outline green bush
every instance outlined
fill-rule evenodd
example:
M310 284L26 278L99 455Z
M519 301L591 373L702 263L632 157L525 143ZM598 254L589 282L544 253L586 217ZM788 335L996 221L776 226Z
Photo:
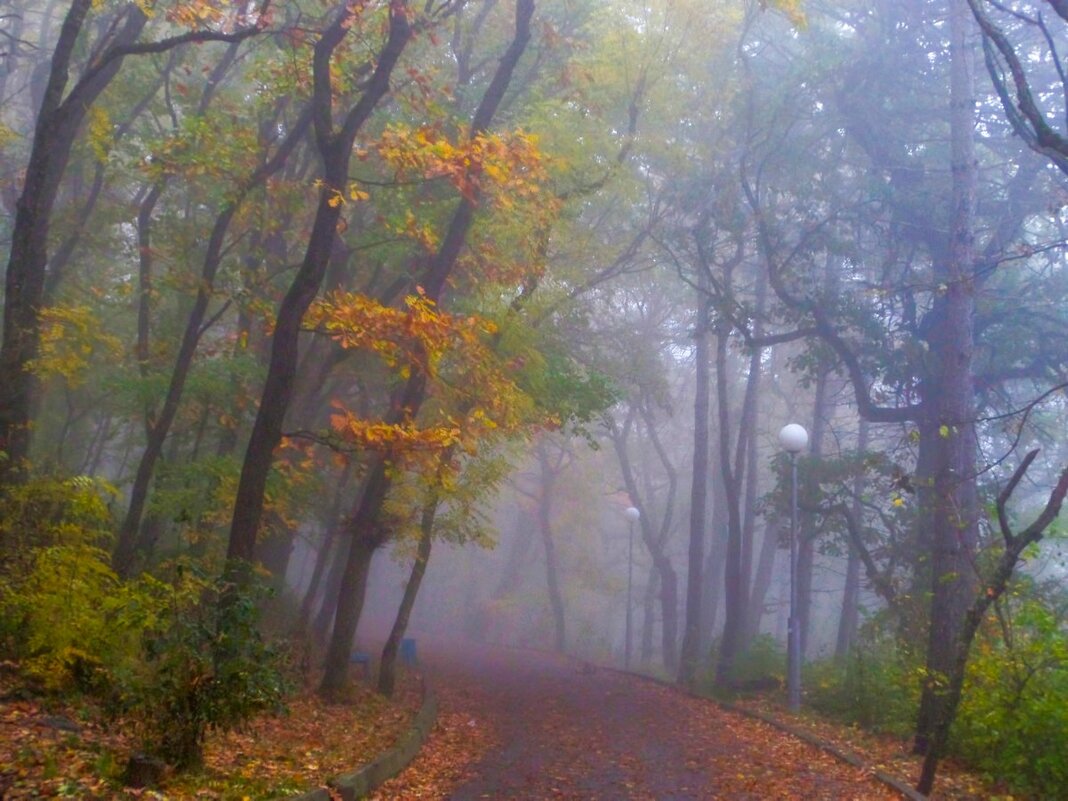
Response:
M769 634L759 634L736 658L730 674L730 688L717 687L716 680L720 643L718 639L714 641L707 660L699 676L698 691L711 697L727 700L745 692L765 692L785 686L786 657L784 648Z
M199 763L205 734L210 728L231 729L264 710L278 707L286 689L277 654L262 638L257 628L259 592L231 592L225 604L219 603L223 587L189 566L176 567L165 582L148 574L124 582L112 571L105 545L110 535L110 516L98 485L89 480L56 481L47 478L12 490L0 506L0 656L19 662L24 676L44 691L88 694L105 699L109 709L138 721L148 749L182 769Z
M1068 725L1068 634L1061 615L1037 593L1003 599L1000 616L987 622L972 648L962 701L951 734L951 751L963 761L1017 792L1044 799L1068 798L1068 749L1064 746ZM868 624L850 657L842 662L824 661L807 666L804 685L809 706L823 714L868 728L906 736L913 733L923 664L892 636Z
M736 658L732 673L732 680L739 683L771 680L781 685L785 683L786 665L786 651L770 634L760 634Z
M257 628L259 591L239 592L219 581L210 582L190 568L178 570L168 625L147 639L146 654L151 673L140 700L150 750L182 770L201 763L203 739L210 728L233 729L263 711L280 709L287 688L278 651L264 641Z
M109 484L86 477L66 479L44 476L7 488L0 502L0 655L20 662L28 679L50 691L82 690L113 697L141 663L141 634L155 625L162 605L161 585L148 577L124 584L111 569L104 546L110 541L112 518L108 504L116 492Z
M1068 669L1068 633L1053 610L1038 600L1029 598L1006 607L1000 626L987 632L973 647L963 699L952 733L952 748L972 765L1015 788L1042 798L1068 798Z
M20 584L6 588L0 597L0 611L5 619L6 652L21 662L25 674L51 692L76 690L102 696L113 702L134 682L143 662L143 637L164 624L165 602L164 585L148 576L123 583L109 566L107 553L97 547L82 544L38 548L32 568Z
M47 547L88 545L102 547L111 540L112 518L108 503L118 494L110 483L83 476L66 479L42 475L22 484L5 487L0 506L0 576L8 586L18 585L32 568L39 550Z
M897 639L872 624L866 626L849 656L841 662L829 660L806 665L804 683L807 703L816 710L833 718L874 730L906 736L913 730L920 691L919 665Z

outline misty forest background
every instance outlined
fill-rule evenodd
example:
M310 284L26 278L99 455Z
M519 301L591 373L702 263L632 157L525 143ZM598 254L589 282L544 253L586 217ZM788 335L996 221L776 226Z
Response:
M0 369L0 648L43 690L108 697L144 724L150 747L178 766L196 763L206 727L232 725L285 698L288 672L311 669L325 698L344 693L351 651L387 638L378 688L389 694L405 625L425 635L555 649L611 665L623 663L630 506L634 506L634 667L719 693L783 675L788 606L789 463L776 434L789 421L809 429L809 446L799 457L799 588L807 708L916 739L929 789L938 759L951 751L1021 792L1059 798L1068 784L1068 565L1059 511L1068 463L1068 161L1064 2L976 0L731 0L381 0L218 3L210 0L5 0L0 6L0 239L8 256Z

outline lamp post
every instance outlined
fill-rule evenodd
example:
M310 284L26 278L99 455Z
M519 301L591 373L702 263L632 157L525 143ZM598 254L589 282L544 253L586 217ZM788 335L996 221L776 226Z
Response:
M632 635L632 607L631 600L632 584L634 525L641 517L640 509L630 505L624 512L629 524L628 555L628 574L625 631L625 656L624 663L625 669L629 670L630 666Z
M790 603L788 623L788 642L787 646L788 664L787 679L788 707L791 712L799 712L801 696L801 644L798 614L799 603L797 574L798 570L797 513L798 506L797 493L797 455L808 445L808 433L804 427L794 422L783 427L779 433L779 443L790 454L791 464L791 511L790 534Z

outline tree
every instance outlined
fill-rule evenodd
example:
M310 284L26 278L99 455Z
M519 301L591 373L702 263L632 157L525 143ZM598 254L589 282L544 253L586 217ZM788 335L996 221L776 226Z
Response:
M323 169L315 218L302 262L278 311L271 343L271 355L261 401L245 455L235 501L227 551L228 569L239 577L253 558L263 507L265 487L273 453L280 440L297 362L297 343L303 317L319 290L334 244L344 198L348 190L348 169L356 136L389 89L391 75L412 35L407 2L392 0L388 6L388 35L376 58L374 70L358 101L351 106L338 128L334 128L331 59L353 23L353 14L361 13L344 4L316 44L313 57L312 116L316 145Z
M979 627L991 606L1003 595L1022 555L1026 549L1038 542L1059 514L1065 496L1068 492L1068 468L1062 472L1042 511L1031 524L1021 531L1013 531L1007 508L1007 503L1039 452L1035 450L1028 453L997 498L997 518L1003 542L1003 549L994 569L989 575L982 576L977 594L968 607L961 625L952 644L954 659L951 670L946 674L943 705L940 716L935 720L917 791L928 794L933 788L938 762L944 755L950 731L962 694L970 649Z
M340 691L346 681L349 653L361 610L368 565L384 534L379 525L378 517L391 483L388 460L381 456L374 459L365 478L362 493L350 516L348 557L342 578L332 636L330 640L320 692L329 697ZM515 34L503 56L471 120L468 137L471 142L486 134L500 105L531 34L531 21L534 10L533 0L517 0ZM423 273L420 283L428 300L435 304L441 299L473 221L480 190L476 183L463 195L456 208L437 249ZM413 420L426 398L428 377L424 370L415 370L391 398L390 411L385 420L386 425L393 426Z
M188 43L214 41L237 42L261 32L270 0L248 13L240 12L233 18L237 30L195 30L151 42L139 41L149 19L136 3L125 4L94 49L94 55L68 92L67 86L79 39L93 6L92 0L74 0L66 15L51 60L36 123L22 191L19 195L5 280L3 341L0 345L0 371L5 377L0 394L0 444L7 456L0 467L4 482L21 481L29 454L32 421L38 393L36 378L28 366L37 356L40 344L40 311L44 297L48 266L48 234L56 198L77 135L91 106L115 78L127 56L165 52ZM210 8L208 17L222 16Z
M1068 21L1068 5L1062 0L1040 0L1009 8L993 0L966 0L983 33L987 69L1007 118L1014 130L1029 147L1046 158L1063 172L1068 173L1068 132L1057 129L1051 120L1063 117L1068 97L1068 86L1061 60L1062 52L1058 45ZM1042 11L1050 8L1060 19L1059 30L1053 30ZM1059 93L1062 107L1059 114L1047 106ZM998 14L1004 22L998 25L992 14Z

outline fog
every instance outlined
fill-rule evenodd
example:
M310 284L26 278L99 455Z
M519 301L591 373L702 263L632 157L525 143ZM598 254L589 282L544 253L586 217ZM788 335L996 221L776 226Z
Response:
M1067 574L1062 530L1068 373L1068 144L1061 3L936 0L723 2L591 0L410 3L167 4L147 15L142 4L5 0L0 18L0 239L8 256L0 369L0 481L11 490L9 553L27 575L36 549L84 543L117 581L198 574L220 581L224 600L264 585L273 594L267 629L306 643L329 697L346 684L353 651L381 654L384 693L401 638L547 649L729 695L755 682L798 690L786 664L844 677L852 664L901 662L918 709L917 742L944 744L976 637L1015 666L1013 620L1033 637L1063 638ZM38 514L35 497L73 497L84 490L108 510L43 533L27 523L89 513L69 500ZM807 441L788 453L779 433L790 422L804 427Z

